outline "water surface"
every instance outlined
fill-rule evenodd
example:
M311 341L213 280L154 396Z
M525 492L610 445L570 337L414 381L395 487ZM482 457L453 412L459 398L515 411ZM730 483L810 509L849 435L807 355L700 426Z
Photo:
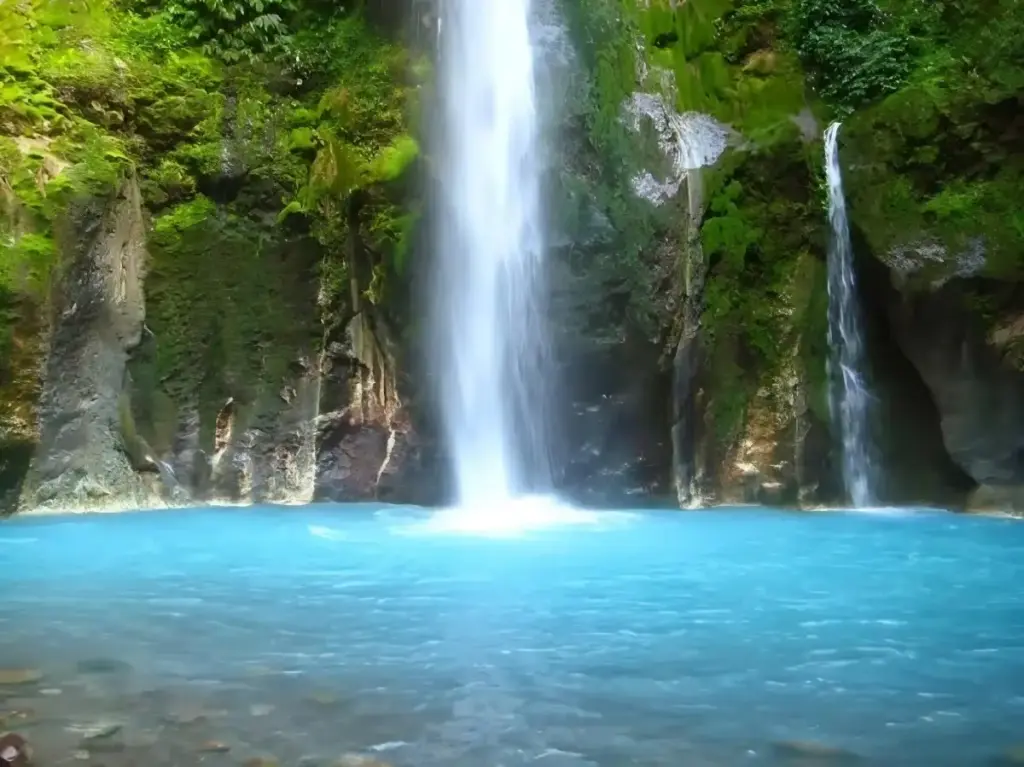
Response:
M71 759L88 729L121 725L111 752L93 755L95 764L236 764L254 756L274 757L283 764L330 762L347 753L369 753L398 767L462 767L776 764L773 741L802 740L843 748L876 765L980 765L1024 739L1024 601L1021 596L1024 526L1012 521L926 513L902 515L795 514L761 511L608 515L593 523L494 538L431 532L415 509L315 508L216 510L21 519L0 524L0 667L38 668L47 675L39 684L0 688L0 710L32 711L32 719L21 728L51 764ZM226 754L197 753L208 739L231 746Z

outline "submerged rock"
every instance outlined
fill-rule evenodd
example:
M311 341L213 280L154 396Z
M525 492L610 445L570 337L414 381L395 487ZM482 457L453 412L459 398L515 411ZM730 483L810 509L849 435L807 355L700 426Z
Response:
M337 695L327 691L315 691L308 696L307 695L307 700L320 706L334 706L339 703L339 699Z
M373 757L359 754L344 754L339 760L334 763L333 767L392 767L391 763L384 762Z
M861 759L857 754L842 748L812 741L781 741L772 744L772 751L774 756L785 763L828 766L851 765L860 763Z
M279 763L276 759L268 757L254 757L247 760L243 763L243 767L279 767Z
M132 666L127 662L114 659L102 658L81 660L76 664L76 668L79 673L92 673L90 674L103 673L127 672L132 670Z
M1018 745L1011 748L994 758L990 761L991 767L1020 767L1024 766L1024 745Z
M125 745L122 735L122 725L118 723L109 723L105 724L99 724L92 728L81 740L79 747L92 753L115 753L125 750Z

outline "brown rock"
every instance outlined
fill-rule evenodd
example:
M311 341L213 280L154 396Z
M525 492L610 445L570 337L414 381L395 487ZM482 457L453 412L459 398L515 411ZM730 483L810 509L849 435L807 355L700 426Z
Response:
M8 733L0 737L0 766L5 767L26 767L29 763L31 752L26 740L21 736L15 733Z
M315 691L307 697L308 700L321 706L333 706L338 704L339 700L337 696L327 691Z

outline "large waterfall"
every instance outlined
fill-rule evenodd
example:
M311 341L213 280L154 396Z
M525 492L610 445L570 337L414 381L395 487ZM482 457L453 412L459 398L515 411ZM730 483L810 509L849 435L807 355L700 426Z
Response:
M845 486L853 504L858 507L875 505L875 470L869 426L870 397L865 383L865 359L864 342L853 263L853 255L839 160L838 141L840 123L832 123L825 132L825 163L828 186L829 214L831 234L828 262L829 321L828 338L831 351L830 366L830 405L833 418L839 429L842 440L842 464Z
M436 151L439 205L436 240L438 263L433 286L433 349L445 432L452 455L459 505L486 511L524 493L547 489L550 481L545 393L551 366L544 320L543 238L540 184L543 165L535 84L535 55L530 26L531 0L445 0L440 30L440 77L442 106Z

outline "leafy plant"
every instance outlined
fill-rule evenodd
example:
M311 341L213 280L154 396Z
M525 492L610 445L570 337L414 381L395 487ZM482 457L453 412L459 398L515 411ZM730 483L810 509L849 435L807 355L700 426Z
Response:
M790 34L799 55L813 82L828 101L848 112L895 91L901 86L911 71L912 61L910 37L871 0L795 0L790 15Z
M297 8L295 0L174 0L163 6L165 13L177 26L186 31L189 40L200 47L203 52L229 63L244 61L252 62L263 56L280 56L289 50L292 37L288 21Z

